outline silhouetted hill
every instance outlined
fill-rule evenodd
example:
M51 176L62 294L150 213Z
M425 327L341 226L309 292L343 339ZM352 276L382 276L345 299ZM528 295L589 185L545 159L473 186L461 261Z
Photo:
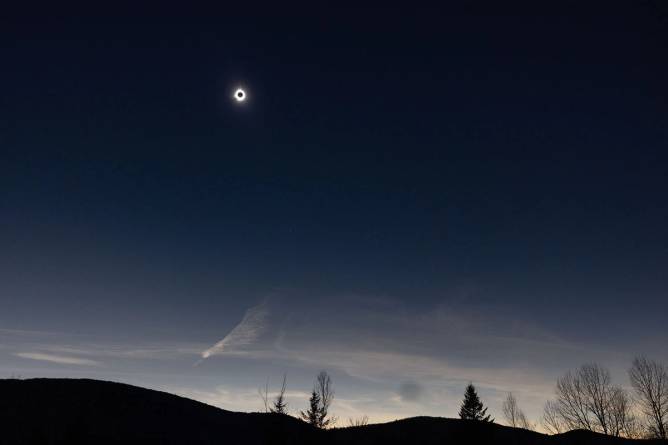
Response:
M556 436L548 436L534 432L497 425L442 418L419 417L370 426L319 431L292 417L270 414L231 412L167 393L145 389L124 384L82 379L32 379L28 380L0 380L0 444L98 445L115 444L131 445L170 444L206 445L211 444L348 444L352 445L433 444L488 444L617 445L660 442L644 442L616 439L585 431L576 431Z
M382 424L328 431L328 443L357 445L368 444L409 444L413 445L452 444L492 444L515 445L632 445L666 444L661 441L640 441L616 438L582 430L572 431L564 434L552 436L517 428L513 428L491 423L486 423L456 419L425 417L415 417Z
M0 380L0 443L9 445L18 444L85 444L89 445L114 444L177 444L181 445L236 444L294 444L309 443L314 431L309 425L289 416L267 414L230 412L199 402L166 393L118 383L84 379L27 379L27 380Z

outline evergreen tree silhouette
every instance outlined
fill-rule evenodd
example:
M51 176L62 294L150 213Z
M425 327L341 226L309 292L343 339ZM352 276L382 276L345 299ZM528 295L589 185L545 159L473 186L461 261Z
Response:
M276 398L273 403L273 406L269 410L273 413L282 414L287 414L287 403L283 394L281 392Z
M303 420L312 425L319 428L320 426L320 418L321 414L320 401L320 397L314 389L309 400L309 407L306 412L300 410L300 416Z
M309 407L306 412L300 410L300 417L309 424L321 429L325 429L334 424L338 420L334 417L329 415L329 408L334 397L334 393L330 377L326 371L321 371L318 375L309 402Z
M461 419L473 420L485 422L494 422L490 415L487 414L487 408L484 407L478 396L474 386L470 383L467 387L462 405L459 412L459 415Z
M273 413L283 414L287 414L287 403L285 399L286 385L286 375L284 375L283 381L281 389L276 397L273 402L273 406L269 409Z

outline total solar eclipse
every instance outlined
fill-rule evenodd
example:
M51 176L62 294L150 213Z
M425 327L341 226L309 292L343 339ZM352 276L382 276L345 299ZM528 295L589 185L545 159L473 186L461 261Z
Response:
M241 88L237 88L239 89L236 89L233 96L236 101L239 102L243 102L246 100L247 96L246 91Z

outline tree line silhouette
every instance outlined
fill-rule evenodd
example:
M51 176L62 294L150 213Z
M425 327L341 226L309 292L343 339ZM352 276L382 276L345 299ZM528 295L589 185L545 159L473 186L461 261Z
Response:
M613 383L609 370L596 363L586 364L575 370L570 371L558 379L555 388L555 398L546 403L539 423L548 434L557 434L576 429L583 429L618 437L667 439L668 425L668 367L664 364L641 356L634 359L628 372L631 391ZM317 375L306 410L299 412L299 418L318 428L325 429L335 425L337 418L329 414L329 410L335 396L331 378L325 370ZM468 383L459 412L460 419L482 422L495 422L480 399L473 383ZM504 420L508 426L530 430L535 430L538 424L530 422L513 394L508 392L501 409ZM270 403L268 396L268 384L258 389L266 412L288 415L286 397L287 376L284 375L280 390ZM368 416L357 419L348 419L348 427L368 425Z
M665 439L668 428L668 368L663 364L644 357L637 357L633 361L628 373L632 391L630 392L620 386L613 384L609 371L596 363L583 365L577 370L569 372L556 381L555 399L546 403L541 421L544 428L551 433L559 433L574 429L584 429L619 437L640 438L656 438Z

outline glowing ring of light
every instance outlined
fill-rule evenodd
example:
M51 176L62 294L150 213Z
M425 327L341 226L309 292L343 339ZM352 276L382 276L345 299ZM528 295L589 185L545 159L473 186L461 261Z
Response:
M236 89L233 95L234 99L238 102L243 102L246 100L247 96L246 92L241 88L237 88L239 89Z

